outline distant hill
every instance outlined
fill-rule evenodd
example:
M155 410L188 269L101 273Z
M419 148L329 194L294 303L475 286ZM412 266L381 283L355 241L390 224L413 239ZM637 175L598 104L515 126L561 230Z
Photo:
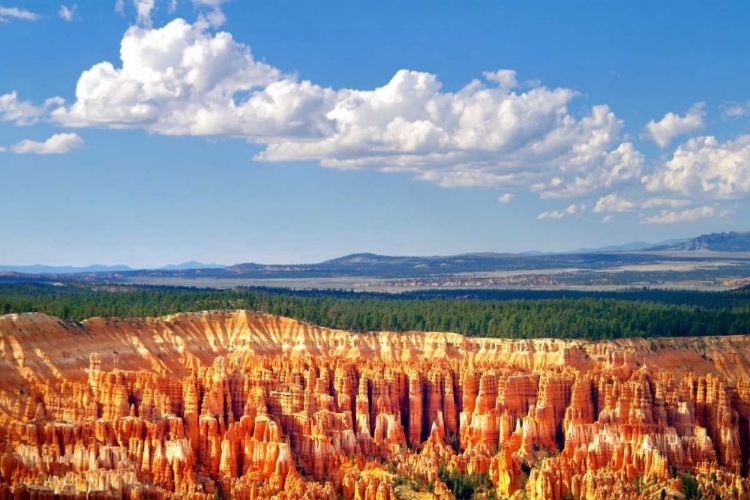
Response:
M18 273L34 275L56 275L79 274L102 273L115 273L135 271L138 269L125 265L118 265L62 266L38 265L22 266L4 265L0 265L0 273ZM177 264L170 264L157 269L163 271L178 271L208 269L222 269L228 267L220 264L206 264L194 261Z
M117 281L138 278L180 278L185 279L204 278L250 278L263 279L296 278L349 277L361 276L390 278L480 272L508 271L526 269L532 270L569 267L594 269L616 265L626 265L653 260L652 256L622 253L563 254L523 254L479 253L448 256L387 256L367 253L349 255L319 263L299 264L275 264L243 263L230 266L204 267L199 263L187 263L156 269L129 269L125 266L116 266L108 270L97 270L98 266L90 268L39 266L7 266L0 269L0 273L24 273L23 277L6 275L3 281L36 280L48 281L71 280L94 281Z
M377 265L388 264L396 262L402 262L412 260L412 257L404 256L392 256L380 255L372 253L360 253L356 254L352 254L341 257L328 260L321 263L321 265L334 266L347 266L351 265L358 266Z
M649 249L655 251L705 251L728 252L750 252L750 232L725 232L723 233L714 233L702 235L677 244L657 246Z
M675 239L665 240L655 244L641 241L628 243L619 245L615 245L591 248L582 248L566 252L565 253L583 254L601 252L624 252L646 250L651 250L657 247L665 247L672 246L686 242L690 239L688 238Z
M222 269L228 266L220 264L208 264L195 261L191 261L178 264L172 264L164 266L159 268L161 270L181 270L204 269Z
M127 265L115 265L111 266L101 265L94 265L82 267L70 266L56 266L42 265L20 266L0 266L0 272L8 272L30 274L63 274L86 273L118 272L129 271L135 270Z
M297 278L378 277L382 278L417 277L463 273L481 273L526 270L530 271L552 269L599 269L640 264L656 261L673 260L677 261L708 258L700 255L666 255L648 253L652 251L691 251L706 250L722 252L750 252L750 233L729 232L704 235L692 239L669 240L654 244L639 241L625 244L594 248L585 248L559 253L526 252L521 254L481 252L444 256L391 256L368 253L352 254L317 263L285 264L241 263L228 266L193 261L149 269L133 269L126 265L77 267L31 266L0 266L0 272L34 275L22 277L7 275L2 279L6 281L25 279L60 280L66 275L65 279L90 281L103 280L117 281L138 278L227 279L239 278L262 279ZM746 258L738 254L737 259Z
M588 247L580 248L575 250L564 252L565 253L573 253L578 254L582 253L605 252L633 251L646 249L652 247L653 244L641 241L639 242L634 242L620 245L616 245L592 248Z

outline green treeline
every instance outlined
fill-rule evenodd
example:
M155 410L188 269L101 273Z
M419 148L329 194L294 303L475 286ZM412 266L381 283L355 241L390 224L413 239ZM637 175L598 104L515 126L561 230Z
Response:
M461 333L472 336L523 338L551 337L564 338L606 339L631 337L718 335L750 333L750 295L749 291L708 293L692 292L670 292L646 290L613 293L499 292L493 297L492 292L463 291L449 292L416 292L405 294L366 294L332 290L322 291L296 291L284 289L240 288L229 290L111 285L67 285L14 284L0 286L0 313L40 312L72 321L98 316L131 317L158 316L180 312L222 309L249 309L293 318L321 326L357 331L440 331Z

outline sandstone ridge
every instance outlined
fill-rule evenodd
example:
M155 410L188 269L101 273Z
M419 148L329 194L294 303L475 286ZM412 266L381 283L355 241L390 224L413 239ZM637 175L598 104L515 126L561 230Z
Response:
M138 498L171 499L258 498L399 499L404 478L426 486L423 495L452 499L448 486L437 477L441 468L490 480L484 496L539 499L659 498L661 493L678 495L683 486L679 474L694 475L702 493L713 498L747 498L750 455L750 337L738 336L596 342L468 338L455 334L409 332L352 334L249 311L216 311L140 319L93 318L76 324L39 314L0 315L0 498Z

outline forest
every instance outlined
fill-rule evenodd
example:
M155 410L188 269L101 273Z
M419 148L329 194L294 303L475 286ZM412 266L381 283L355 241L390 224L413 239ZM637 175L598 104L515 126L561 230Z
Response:
M636 289L619 292L480 290L428 291L397 294L352 292L340 290L298 290L271 288L237 288L226 290L180 287L72 284L0 284L0 314L31 312L41 312L69 321L79 321L92 317L144 317L205 310L248 309L292 318L320 326L355 331L435 331L460 333L470 336L503 337L516 339L550 337L557 338L608 339L632 337L658 337L743 334L750 332L750 288L724 292L706 292Z

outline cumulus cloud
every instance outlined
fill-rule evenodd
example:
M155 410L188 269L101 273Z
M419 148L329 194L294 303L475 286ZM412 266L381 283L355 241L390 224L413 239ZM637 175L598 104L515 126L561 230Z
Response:
M201 11L199 18L199 24L218 28L226 22L226 17L220 6L230 0L192 0L192 4ZM137 23L144 27L151 27L152 23L152 14L156 10L158 1L156 0L129 0L128 3L132 3L137 15ZM125 8L126 0L116 0L115 7L116 12L121 15L125 15ZM167 8L168 12L173 13L177 8L178 4L178 0L169 0Z
M248 136L264 134L263 127L273 119L302 119L293 115L295 103L287 103L285 115L272 97L284 99L284 89L279 86L280 72L267 64L255 61L248 47L235 42L228 33L211 34L199 26L189 24L182 20L175 20L163 28L153 30L134 26L127 31L121 45L122 68L116 68L108 62L98 64L83 73L76 86L76 102L53 113L55 119L68 126L106 126L114 128L140 127L150 131L169 135ZM237 103L235 95L269 87L276 86L253 102ZM278 123L288 129L294 125ZM266 116L276 112L276 117Z
M618 194L612 193L598 199L593 210L595 213L608 212L626 212L631 211L636 208L636 204L629 200L621 198Z
M226 17L220 6L229 0L192 0L194 5L199 8L202 7L206 7L210 8L209 12L201 15L201 19L206 21L213 27L219 27L226 22ZM172 1L176 4L177 0Z
M18 98L18 95L15 91L7 94L0 95L0 122L9 122L21 126L33 125L46 118L50 111L63 105L65 101L59 97L54 97L46 100L43 106L37 106L28 101L23 101Z
M323 166L337 168L370 168L379 170L413 172L417 178L438 183L442 186L531 187L545 197L573 196L597 187L603 180L620 174L615 168L610 169L612 139L621 124L606 106L596 106L589 115L577 120L567 113L567 104L576 94L571 90L536 88L523 94L510 93L498 87L468 87L455 94L440 92L440 83L434 75L400 70L388 84L373 91L340 91L333 109L324 116L333 122L334 133L317 140L299 141L273 141L255 158L267 161L318 160Z
M712 136L697 137L689 140L676 149L671 159L660 165L649 175L643 177L642 181L649 191L670 193L696 199L732 199L750 194L750 135L742 135L722 143Z
M730 102L721 104L720 108L722 112L722 117L725 119L738 118L750 115L750 101L746 102Z
M619 193L611 193L598 199L594 207L593 212L598 213L621 213L639 210L648 210L684 207L691 204L691 200L678 198L665 198L653 197L646 199L634 199L621 197ZM642 195L642 193L634 192L633 195Z
M12 122L18 125L26 125L31 124L39 120L44 114L44 110L35 106L27 101L19 101L17 92L0 95L0 122Z
M671 112L666 114L659 122L651 121L646 126L649 137L661 148L665 148L675 137L693 132L702 129L705 124L705 116L704 103L695 103L683 117Z
M537 220L552 219L560 219L564 217L565 217L565 215L564 211L546 211L548 212L544 212L540 213L537 217Z
M67 22L72 22L75 16L75 13L77 9L77 5L73 5L72 7L68 7L65 5L61 5L58 13L61 19Z
M156 6L156 0L130 0L129 4L131 1L136 12L137 21L140 25L148 27L152 26L152 20L151 15ZM121 15L125 15L125 0L116 0L115 7L116 12Z
M151 26L151 13L155 6L155 0L133 0L136 9L138 22L142 24L147 26Z
M673 208L677 208L684 207L691 204L691 201L687 199L673 198L650 198L640 203L640 209L654 209Z
M641 222L644 224L665 224L687 222L697 221L703 219L714 218L715 216L724 217L730 215L730 211L726 210L719 211L716 206L701 206L681 211L674 211L664 210L655 215L644 217Z
M545 197L573 197L641 178L644 158L630 143L618 141L622 123L606 105L595 106L578 118L569 112L568 105L578 94L572 89L538 86L516 93L516 74L508 69L489 73L456 92L446 92L436 75L401 69L385 85L369 90L325 88L282 71L256 59L250 49L225 32L213 33L205 22L188 23L178 18L158 30L136 25L128 30L122 41L120 66L105 61L84 72L77 83L75 102L52 113L57 122L70 127L99 126L114 128L139 128L158 134L237 137L265 146L254 159L267 162L314 161L327 168L410 172L415 178L445 186L471 186L531 189ZM216 0L199 0L201 8L219 8L222 3Z
M567 216L571 216L580 214L586 209L585 205L580 205L572 204L565 209L558 211L554 211L542 212L537 216L537 220L552 219L561 219Z
M15 19L33 21L37 20L41 17L39 15L27 10L16 7L4 7L0 6L0 23L8 22L11 19Z
M200 7L220 8L222 4L226 3L230 0L192 0L192 2L195 6ZM174 0L175 5L177 2Z
M611 222L616 218L612 215L608 215L604 217L603 217L601 221L603 223L607 223Z
M81 137L74 133L64 133L60 134L56 134L43 142L38 142L30 140L24 140L11 147L10 151L17 154L37 154L42 155L59 154L63 154L80 147L84 146L84 141Z
M0 120L24 125L48 118L65 127L135 128L162 135L240 138L263 147L253 159L266 162L311 161L327 168L409 173L416 179L448 187L487 187L500 189L499 203L511 203L515 192L530 191L549 199L598 200L590 206L609 223L615 213L639 212L644 223L712 213L719 217L722 212L713 202L750 194L750 135L721 143L712 137L697 137L678 146L671 159L647 163L643 154L621 136L623 123L607 105L597 105L573 114L569 109L579 93L572 89L547 87L531 80L520 84L515 70L488 71L456 91L446 91L436 74L403 69L378 87L367 89L329 88L284 72L257 58L249 47L213 27L220 22L208 20L208 13L220 12L225 0L190 0L200 15L194 24L177 18L159 29L149 27L155 8L176 9L176 0L130 0L140 19L122 38L119 63L100 62L81 74L76 86L75 101L65 105L58 97L39 107L19 100L15 93L0 96ZM670 113L646 126L651 138L665 148L674 138L705 126L704 105L698 102L683 116ZM576 216L586 210L585 204L573 204L564 209L540 213L539 220Z
M515 70L499 70L495 72L484 72L484 76L488 81L496 83L502 88L507 89L511 89L517 86L517 74Z

